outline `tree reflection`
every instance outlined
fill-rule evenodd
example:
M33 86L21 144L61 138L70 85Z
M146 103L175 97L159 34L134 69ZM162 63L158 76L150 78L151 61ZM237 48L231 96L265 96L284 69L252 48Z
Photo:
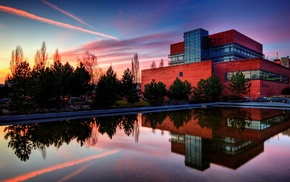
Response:
M193 112L193 117L198 120L198 124L203 128L205 127L209 129L215 129L219 127L220 126L223 119L223 115L222 110L221 108L209 108L203 109L204 108L200 109L194 109Z
M116 116L104 117L96 118L96 122L98 129L98 131L102 134L106 133L110 138L111 140L116 133L117 127L124 130L124 131L128 136L134 132L134 122L137 121L137 115L126 115L122 116Z
M52 145L58 148L60 148L64 143L69 144L71 140L76 139L80 144L82 146L87 138L90 136L91 132L90 124L92 121L90 118L85 120L65 121L46 123L37 123L31 124L15 125L9 126L4 129L4 132L7 132L4 137L6 140L10 139L8 146L15 150L16 156L22 161L28 160L31 153L32 149L39 149L41 152L44 160L46 156L46 148Z
M11 138L8 144L8 147L10 147L15 150L15 153L18 158L22 161L25 161L29 159L29 155L31 154L31 150L35 147L31 139L32 136L26 134L29 129L30 128L26 125L15 125L13 126L5 127L4 132L8 132L7 133L4 137L6 140L10 137Z
M121 128L122 129L124 130L125 134L129 135L128 136L132 134L133 132L134 134L134 124L136 120L137 122L137 115L125 115L127 116L123 116Z
M193 115L192 110L179 110L181 111L176 111L170 112L168 113L169 119L173 122L175 127L178 129L178 128L183 126L183 124L189 122L192 118Z
M133 134L135 128L135 136L138 142L138 130L139 130L137 122L137 115L129 115L125 116L118 116L95 118L76 120L68 120L56 122L37 123L29 124L15 125L7 126L4 130L6 133L4 137L6 140L11 139L8 143L8 147L12 148L15 152L16 156L22 161L28 160L32 150L39 149L41 152L44 159L46 158L46 148L50 146L54 146L59 149L63 144L69 144L72 140L76 140L82 147L85 142L91 138L91 137L95 139L95 133L92 133L95 129L102 134L106 133L111 139L116 133L117 127L124 130L125 134L128 135Z
M228 125L239 130L240 131L244 130L247 127L245 126L250 126L252 118L251 117L250 111L245 109L239 108L235 108L234 110L233 108L227 116Z
M142 118L143 116L145 119L145 124L148 123L150 123L151 127L154 129L156 128L157 124L162 124L162 122L166 119L167 115L167 113L165 112L154 112L156 113L152 112L154 113L147 113L143 114Z

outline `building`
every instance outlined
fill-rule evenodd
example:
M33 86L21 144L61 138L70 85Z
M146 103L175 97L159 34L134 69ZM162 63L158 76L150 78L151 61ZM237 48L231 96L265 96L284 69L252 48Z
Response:
M209 36L208 31L201 28L193 30L184 33L184 41L172 44L171 43L169 56L170 60L169 65L173 65L177 64L186 63L200 62L206 60L211 60L215 63L216 62L224 62L234 60L238 60L247 58L264 57L263 52L263 45L235 30L230 30L210 35Z
M223 32L209 35L207 30L201 29L197 29L184 33L184 41L176 43L170 45L170 52L169 57L170 59L169 66L160 68L142 70L141 90L144 90L144 86L152 81L152 79L165 83L168 88L177 77L182 81L186 80L190 82L192 86L196 86L200 79L205 79L209 77L214 73L220 78L223 85L226 86L229 82L230 77L236 72L240 71L249 79L252 84L249 94L245 96L255 99L259 97L268 97L276 95L282 95L284 90L290 88L289 81L290 74L289 65L289 57L286 57L272 61L264 60L263 45L235 30L230 30ZM231 92L224 87L223 91L223 95L227 95Z

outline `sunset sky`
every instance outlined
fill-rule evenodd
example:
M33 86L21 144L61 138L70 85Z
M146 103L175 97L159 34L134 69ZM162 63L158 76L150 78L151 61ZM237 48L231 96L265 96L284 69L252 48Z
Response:
M35 52L40 48L43 41L45 40L50 59L58 48L64 62L68 61L72 65L76 65L76 58L81 56L87 50L97 56L99 65L105 72L109 65L112 65L114 70L118 72L119 78L127 67L131 68L131 63L134 53L139 53L140 69L148 69L153 59L157 66L162 58L167 66L170 43L183 41L183 32L199 28L204 28L212 34L230 29L234 29L263 44L264 56L272 61L278 51L279 57L290 56L290 0L284 0L182 0L148 0L144 1L128 0L111 0L103 1L81 0L0 0L0 83L3 83L9 69L9 63L12 51L19 45L23 48L24 55L33 66Z

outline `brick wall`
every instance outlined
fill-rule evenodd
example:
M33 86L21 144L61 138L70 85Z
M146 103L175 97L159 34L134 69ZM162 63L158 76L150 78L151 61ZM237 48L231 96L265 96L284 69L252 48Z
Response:
M254 58L252 59L248 59L237 61L233 61L218 63L215 64L213 70L216 75L220 78L223 85L227 86L229 82L225 80L225 73L228 72L238 71L253 70L262 70L280 74L285 75L290 77L290 73L289 69L275 63L259 58ZM290 84L279 83L270 81L262 80L251 80L252 85L251 88L250 97L252 98L256 98L260 96L268 96L281 95L282 90L287 87L290 87ZM230 91L226 88L223 89L223 94L226 95L230 94Z
M166 84L167 89L171 85L176 78L177 76L182 81L186 80L190 82L192 86L197 86L197 84L200 80L201 78L205 79L211 76L212 74L212 61L208 60L210 61L197 62L197 63L184 64L173 66L169 66L160 68L156 68L144 70L141 71L141 90L144 91L144 85L150 83L154 78L156 82L162 81L165 85Z

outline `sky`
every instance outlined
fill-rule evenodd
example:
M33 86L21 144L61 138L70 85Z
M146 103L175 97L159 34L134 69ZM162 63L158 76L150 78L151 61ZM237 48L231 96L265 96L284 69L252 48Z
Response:
M170 44L182 41L184 32L199 28L204 28L211 34L234 29L263 44L263 51L266 59L273 60L278 52L279 57L290 56L290 0L177 0L148 0L144 1L128 0L108 0L104 1L78 0L0 0L0 83L4 83L5 78L9 71L9 63L12 51L20 44L24 52L24 57L29 60L30 65L33 65L36 51L41 48L41 44L45 41L51 64L53 60L53 55L58 48L63 63L68 62L73 66L77 66L77 57L81 58L87 50L98 57L98 64L105 72L111 64L120 79L126 67L131 69L131 61L135 53L139 55L140 70L150 68L150 64L155 60L157 67L162 58L166 66L169 60Z

